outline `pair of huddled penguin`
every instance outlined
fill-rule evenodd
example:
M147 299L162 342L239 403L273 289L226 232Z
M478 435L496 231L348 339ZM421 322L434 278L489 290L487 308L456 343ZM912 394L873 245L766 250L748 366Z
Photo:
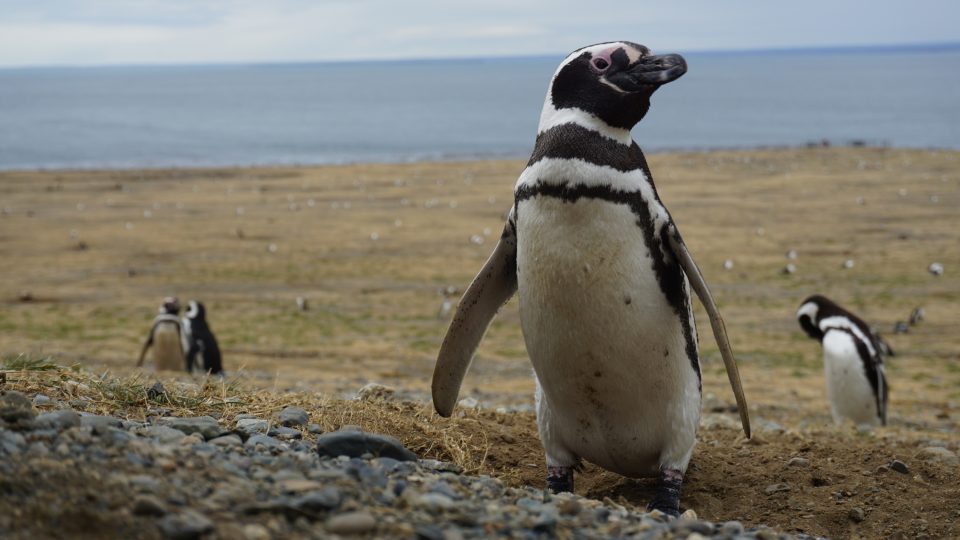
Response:
M584 458L606 469L629 477L652 476L659 478L651 507L677 516L682 481L694 448L701 410L701 370L690 288L697 294L706 309L734 391L745 434L750 435L748 412L735 362L715 303L671 216L658 195L643 153L629 132L647 113L653 92L686 73L686 62L678 55L653 55L647 47L629 42L610 42L582 48L569 55L554 73L541 114L533 154L515 186L514 201L497 247L463 296L439 352L432 383L433 402L443 417L452 413L462 381L482 336L499 307L517 292L524 340L535 372L537 427L546 454L548 487L554 491L573 491L573 472Z
M214 374L223 374L221 355L218 344L206 321L205 307L200 302L190 301L183 320L179 318L180 304L175 297L166 297L159 309L160 313L156 316L147 339L144 344L137 364L138 368L143 364L148 350L153 346L153 358L157 370L179 371L185 367L188 373L192 373L195 365L199 367L198 356L202 361L202 371Z

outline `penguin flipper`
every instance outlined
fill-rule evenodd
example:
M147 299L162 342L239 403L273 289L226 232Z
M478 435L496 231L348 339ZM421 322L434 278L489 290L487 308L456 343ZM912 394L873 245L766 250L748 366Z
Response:
M461 385L476 350L490 322L498 310L517 290L516 262L517 248L514 217L512 210L500 239L493 252L460 300L439 352L432 380L432 397L436 411L442 416L449 417L452 413L456 403Z
M720 350L725 366L737 403L743 429L747 438L751 438L751 430L747 405L737 365L728 339L723 320L716 306L713 298L698 267L686 247L675 225L671 223L668 227L668 235L671 251L688 278L691 285L704 307L710 320L715 339Z

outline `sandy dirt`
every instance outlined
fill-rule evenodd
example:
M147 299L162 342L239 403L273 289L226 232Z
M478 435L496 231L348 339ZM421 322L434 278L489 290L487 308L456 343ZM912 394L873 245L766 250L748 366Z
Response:
M170 294L204 301L228 369L249 384L280 393L347 397L372 380L424 403L415 407L417 420L490 442L487 456L473 467L511 482L543 485L543 459L530 408L533 386L514 299L500 312L485 339L463 389L487 410L447 421L431 415L425 391L447 320L439 315L444 287L463 289L486 258L500 232L521 162L470 162L304 168L0 173L0 354L54 357L60 364L80 363L93 370L130 374L160 299ZM687 479L683 504L707 519L763 523L782 530L840 537L960 537L958 466L924 460L921 449L935 445L958 451L957 421L960 417L960 242L960 153L856 148L653 155L649 158L659 191L714 290L737 356L758 437L743 441L728 407L734 403L704 314L700 311L706 419ZM833 298L881 329L898 355L890 360L890 426L868 434L831 423L818 344L804 337L792 315L802 299L815 292ZM643 507L650 495L648 482L627 480L589 466L578 484L578 493ZM922 305L926 318L906 334L892 334L892 327ZM907 475L886 468L895 457L909 466ZM939 278L926 271L934 260L946 269ZM307 298L309 311L297 310L296 297ZM521 412L501 414L491 410L502 405ZM787 465L795 456L809 460L805 466ZM797 265L795 274L781 273L787 262ZM863 511L863 521L850 517L856 507Z

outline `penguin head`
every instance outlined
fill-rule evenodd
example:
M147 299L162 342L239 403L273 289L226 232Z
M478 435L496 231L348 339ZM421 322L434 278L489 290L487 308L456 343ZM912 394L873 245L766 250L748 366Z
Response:
M174 315L178 315L180 310L180 305L178 299L175 297L165 297L158 311L162 314Z
M821 308L828 304L833 304L830 300L820 295L813 295L804 300L797 312L798 321L802 329L813 339L822 340L824 334L817 324L821 317Z
M554 74L544 107L541 123L542 128L549 116L563 112L581 112L595 117L611 127L629 130L642 119L649 109L651 95L661 86L682 76L687 70L686 61L678 54L652 55L647 47L629 42L608 42L579 49L566 57Z
M196 321L201 321L205 320L205 308L202 303L194 300L191 300L187 311L185 315L188 319Z

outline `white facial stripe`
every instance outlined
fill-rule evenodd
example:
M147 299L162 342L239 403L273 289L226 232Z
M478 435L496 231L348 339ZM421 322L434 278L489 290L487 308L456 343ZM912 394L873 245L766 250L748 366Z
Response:
M194 300L189 302L189 307L188 311L186 315L189 318L194 318L196 317L198 313L198 309L197 304Z
M819 327L825 333L831 329L840 329L849 330L860 341L865 345L872 357L876 357L877 354L873 347L870 339L864 335L860 328L845 317L841 316L833 316L822 319L819 323Z
M807 302L800 307L797 313L797 319L804 315L808 316L812 322L816 321L816 316L818 312L818 305L814 302Z

